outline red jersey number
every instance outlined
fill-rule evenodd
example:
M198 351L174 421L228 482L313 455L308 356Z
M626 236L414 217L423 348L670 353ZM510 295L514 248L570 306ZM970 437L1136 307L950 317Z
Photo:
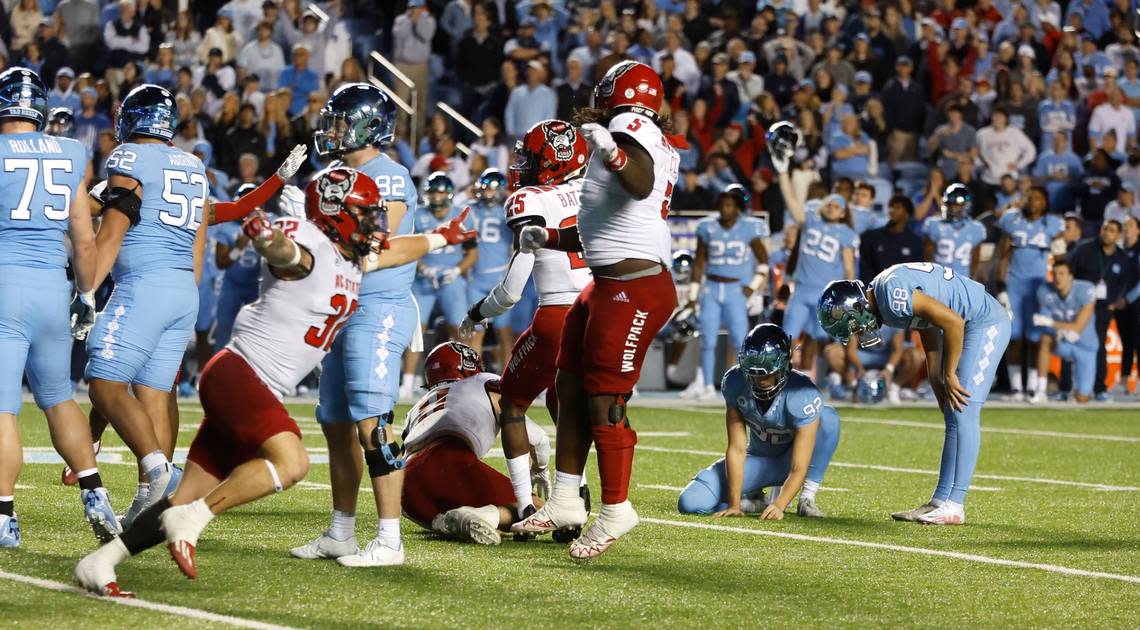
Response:
M305 341L308 345L328 351L340 330L346 323L357 307L357 300L349 300L346 294L336 294L330 300L330 306L337 311L328 316L321 329L312 325L305 334Z
M298 222L296 220L288 219L280 219L274 222L280 228L285 236L292 239L299 226Z
M586 263L580 252L567 252L570 263L570 267L572 270L581 269L587 267ZM577 216L570 216L562 220L559 225L559 228L565 228L577 225Z
M638 118L633 119L629 124L626 129L631 132L636 132L640 129L642 124L642 120Z
M661 215L664 220L668 217L671 200L671 196L673 193L674 185L672 182L668 182L665 190L664 197L661 208Z

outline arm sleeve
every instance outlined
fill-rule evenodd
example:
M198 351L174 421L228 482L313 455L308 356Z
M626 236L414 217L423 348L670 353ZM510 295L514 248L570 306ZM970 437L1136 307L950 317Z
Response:
M214 203L214 223L220 223L242 219L251 213L258 207L266 204L281 187L283 182L277 174L273 174L255 189L235 201Z

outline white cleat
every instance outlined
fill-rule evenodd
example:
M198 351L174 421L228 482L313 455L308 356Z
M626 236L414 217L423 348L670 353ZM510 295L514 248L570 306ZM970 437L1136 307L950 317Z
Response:
M917 518L918 523L930 525L960 525L964 524L966 519L963 507L946 502L943 505Z
M1049 401L1047 394L1043 391L1037 391L1029 400L1030 403L1034 405L1043 404L1047 404Z
M129 555L120 541L116 540L88 554L77 564L74 570L74 577L77 584L89 592L100 596L126 598L134 598L136 593L122 590L117 583L114 559L115 555L121 558ZM118 549L111 547L117 545Z
M892 384L888 387L887 398L889 404L896 405L901 404L902 400L900 395L901 389L897 384Z
M704 384L702 375L698 372L693 382L687 387L679 393L679 397L683 399L693 399L704 390Z
M692 399L698 402L717 402L721 397L713 385L707 385L702 388L702 390Z
M323 559L335 559L345 556L357 554L359 550L354 536L342 541L332 538L327 530L313 541L304 545L291 549L290 555L295 558L308 560Z
M917 521L919 517L934 511L938 507L932 502L928 502L920 506L911 510L892 513L891 516L894 520L912 522Z
M584 535L571 542L569 550L571 557L580 560L588 560L601 555L619 538L637 526L639 522L639 517L628 500L618 504L603 504L598 517Z
M495 506L487 506L483 508L465 507L452 509L443 515L446 533L458 539L482 545L499 545L501 541L501 536L496 523L489 522L483 512L489 507L493 509L497 519L499 510Z
M1011 402L1025 402L1025 396L1023 392L1019 390L1015 390L1006 395L1006 401Z
M410 403L416 400L414 388L410 385L405 385L400 387L398 395L398 401L401 403Z
M399 549L394 549L388 546L378 538L369 542L363 551L353 554L338 557L337 561L340 565L351 568L368 567L393 566L403 565L405 561L405 553L402 544Z
M518 534L541 534L569 528L580 528L585 524L588 517L584 501L581 496L563 499L555 496L540 509L529 516L511 526L511 532Z

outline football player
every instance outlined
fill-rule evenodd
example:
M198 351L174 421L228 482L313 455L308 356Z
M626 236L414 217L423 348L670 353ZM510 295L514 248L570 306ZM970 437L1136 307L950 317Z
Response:
M523 502L517 502L511 479L481 461L493 447L499 428L501 398L499 376L484 371L481 359L473 348L458 342L446 342L437 346L425 357L425 385L429 390L408 413L403 438L408 456L404 482L405 514L420 525L448 536L480 544L493 545L501 541L500 531L507 531L522 509L533 504L542 505L541 496L548 494L550 445L545 431L527 417L522 422L527 442L528 476L540 496L527 496Z
M366 275L361 288L359 314L350 319L323 361L316 415L328 443L333 501L331 536L323 533L310 543L292 550L292 556L309 559L337 557L344 566L374 566L402 564L405 558L399 530L402 465L391 426L392 414L399 393L402 358L406 348L421 351L422 342L417 344L418 318L411 288L417 265L410 263ZM380 150L394 138L396 106L382 90L365 82L338 86L322 110L314 141L319 155L333 157L373 178L385 201L390 225L396 235L413 233L417 191L407 170ZM355 539L355 514L361 477L361 447L373 487L378 512L377 537L358 554Z
M470 206L475 228L478 233L478 255L467 284L467 304L473 304L489 294L502 278L511 258L511 240L508 234L504 234L505 211L504 206L508 193L508 180L497 168L487 168L474 183L474 202ZM505 368L513 340L510 314L503 314L488 321L494 327L499 349L495 355L497 364ZM477 352L482 353L485 330L475 330L470 338L470 344Z
M859 181L854 184L850 199L850 207L853 229L858 236L867 231L883 227L889 223L889 216L884 212L874 210L875 196L875 187L865 181Z
M1060 217L1048 213L1048 197L1044 188L1035 185L1029 191L1024 208L1007 210L1001 217L998 225L1003 234L998 247L999 255L997 292L1000 301L1007 303L1012 316L1011 341L1006 359L1012 399L1016 401L1024 400L1022 374L1023 357L1032 356L1041 332L1030 324L1037 307L1036 297L1038 289L1045 283L1052 242L1062 231L1065 225ZM1027 390L1034 393L1039 388L1037 367L1029 367L1027 375Z
M270 223L265 214L254 214L243 223L243 232L265 261L260 300L239 312L230 344L213 358L203 371L198 388L205 416L190 448L184 478L171 496L163 497L141 512L123 534L81 560L73 573L80 585L99 596L133 597L118 586L115 567L124 560L165 541L172 558L187 578L196 579L196 548L199 535L217 514L288 488L304 477L309 465L299 429L280 400L320 363L357 307L363 272L407 263L434 249L474 237L455 221L428 235L387 239L386 213L375 181L366 175L345 167L333 167L316 174L307 189L306 218L282 218Z
M797 515L817 518L825 516L815 503L815 497L839 440L839 415L833 407L823 404L819 390L806 374L791 369L792 339L776 324L761 324L749 332L738 353L739 364L725 373L721 389L725 401L728 444L725 457L699 472L680 494L677 510L686 514L713 514L717 516L742 516L746 511L761 511L761 519L781 520L788 505L799 494ZM783 486L771 503L756 509L757 503L747 499L760 495L767 486Z
M884 341L869 348L860 347L858 335L852 337L845 346L837 343L829 344L824 352L830 369L829 378L832 391L831 399L841 398L836 393L842 384L841 376L846 372L851 392L858 398L858 384L870 370L878 371L884 380L888 399L892 404L901 403L899 383L909 384L921 368L922 362L921 351L905 342L906 333L898 329L882 327L880 334Z
M236 317L241 308L257 299L259 292L258 284L261 276L261 259L255 248L249 247L249 243L238 223L232 222L217 226L211 231L217 234L215 247L207 252L207 258L212 258L221 275L221 284L217 297L213 352L218 352L228 344ZM241 196L256 188L253 184L246 183L237 188L236 195ZM269 220L276 219L274 214Z
M1088 281L1074 279L1070 263L1061 259L1052 265L1053 282L1040 285L1036 295L1037 309L1032 319L1033 326L1042 328L1037 360L1039 379L1031 403L1048 403L1046 391L1050 353L1072 363L1074 395L1076 402L1087 403L1093 395L1097 353L1100 342L1094 324L1096 296L1095 285Z
M478 255L478 248L472 243L465 247L449 247L431 254L420 261L413 290L419 308L421 325L426 328L431 325L433 312L437 304L447 327L449 339L456 339L467 305L467 274L475 265ZM415 211L415 227L417 232L429 231L453 218L462 209L453 205L454 187L451 179L441 170L430 174L423 185L422 195L423 205ZM409 356L413 365L418 362L418 352ZM405 362L405 375L409 371Z
M681 393L680 397L706 401L716 400L717 394L713 383L718 335L722 325L727 328L733 347L741 347L748 330L748 315L758 315L763 309L763 295L768 273L768 258L763 239L769 235L767 223L744 214L749 206L750 195L740 184L731 184L717 196L718 215L705 218L698 222L696 230L697 244L694 260L693 277L688 289L687 302L693 304L699 301L700 343L701 349L700 370L692 386Z
M881 342L877 332L883 325L905 330L912 328L919 330L926 355L929 379L943 414L946 428L938 482L931 500L915 509L891 514L896 520L915 521L927 524L956 525L965 523L964 503L977 460L980 444L980 415L1002 355L1010 339L1010 319L1006 310L981 284L934 263L904 263L885 269L866 286L856 280L831 282L819 299L818 316L823 328L844 345L852 335L860 335L860 346L869 347Z
M626 404L636 384L648 346L676 308L676 296L671 275L671 238L667 217L680 159L676 150L660 125L664 91L660 77L651 68L635 61L623 61L611 67L594 90L593 107L579 112L576 122L592 151L580 195L581 206L575 227L525 226L520 235L520 247L525 253L544 247L570 252L581 251L594 280L581 292L566 317L557 363L556 389L560 407L557 428L557 482L550 501L534 514L511 527L513 531L534 533L584 525L587 514L578 488L591 440L596 448L602 488L602 510L589 530L570 544L569 555L580 560L596 557L638 524L638 517L627 497L636 437L627 417Z
M941 216L930 216L923 225L923 233L925 237L925 260L950 268L956 273L972 278L977 278L980 247L986 236L985 227L978 221L971 218L972 208L972 196L968 188L964 184L956 183L947 187L942 196Z
M528 328L519 336L503 369L500 421L504 454L520 511L527 514L532 491L529 472L529 448L524 423L526 412L545 389L547 407L557 423L559 416L558 396L555 386L555 366L564 323L571 306L591 279L590 269L579 253L541 249L529 252L515 251L499 284L471 307L461 327L461 335L470 334L479 323L502 316L518 302L528 279L533 277L539 296L539 306ZM507 225L516 236L526 227L571 226L577 222L582 176L589 156L585 138L565 121L547 120L534 125L516 145L514 161L509 170L512 193L506 204ZM584 476L578 483L577 493L586 496Z
M0 183L10 208L0 213L0 255L4 262L0 277L0 503L0 547L18 547L22 539L14 507L14 494L23 461L17 416L22 404L22 381L26 371L35 403L45 414L54 447L77 474L86 518L101 541L110 539L120 530L95 462L84 415L71 396L70 363L72 341L69 314L72 287L66 275L70 245L76 292L91 292L97 285L97 251L86 195L73 193L85 183L86 152L78 141L42 133L47 115L47 90L36 73L23 67L13 67L0 74Z

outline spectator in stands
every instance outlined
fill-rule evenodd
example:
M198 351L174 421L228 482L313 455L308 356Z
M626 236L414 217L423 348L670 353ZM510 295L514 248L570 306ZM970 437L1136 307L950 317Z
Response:
M422 120L428 109L426 105L430 78L429 65L431 50L431 43L436 31L436 21L426 7L424 0L409 0L406 12L395 19L392 28L394 62L398 69L409 78L417 90L420 102L417 106ZM304 94L319 88L319 84L309 86L301 95L296 93L290 112L297 112L303 105ZM410 89L401 82L396 83L396 93L406 102L410 102Z
M771 73L764 77L766 90L774 96L778 105L782 108L790 103L798 82L795 77L789 74L787 57L783 55L778 55L770 63Z
M220 49L215 48L210 51L206 65L196 67L194 83L204 89L206 94L206 101L204 105L205 112L210 115L216 115L221 109L222 100L236 85L236 73L232 67L224 64L223 59L224 55Z
M1073 209L1075 201L1074 195L1078 180L1083 172L1083 165L1079 157L1070 150L1067 135L1062 130L1052 133L1052 148L1040 155L1033 169L1033 175L1046 189L1049 199L1049 207L1058 212L1067 212Z
M923 243L921 237L909 228L909 223L914 215L914 207L910 199L902 195L895 195L888 202L888 222L885 226L863 232L860 236L860 257L858 266L860 279L865 283L869 283L879 273L892 265L909 262L921 262L923 258Z
M80 93L81 103L81 110L75 113L75 136L87 149L90 156L95 150L97 137L100 131L111 129L111 120L103 113L97 110L98 93L94 87L87 87L82 89Z
M1077 201L1084 224L1083 230L1085 235L1090 236L1097 233L1103 222L1105 209L1108 203L1118 196L1120 181L1112 167L1109 156L1104 149L1096 149L1087 164L1077 189Z
M1071 134L1077 123L1077 113L1075 104L1066 97L1064 85L1058 80L1054 80L1049 85L1049 98L1041 102L1038 107L1038 126L1042 133L1041 142L1045 142L1045 136L1060 132L1065 133L1067 138L1071 140Z
M714 203L714 195L707 187L702 184L699 172L694 168L690 167L683 169L682 177L679 181L672 198L671 209L679 211L684 210L712 210Z
M445 7L439 21L439 28L447 35L451 45L451 52L455 53L456 47L473 24L472 11L474 2L470 0L450 0Z
M595 66L594 82L600 81L605 74L611 68L619 62L633 59L628 53L630 42L629 36L626 32L618 30L618 31L611 32L607 42L609 53L601 57Z
M871 98L866 101L863 111L859 115L861 129L869 136L876 146L876 154L882 155L887 153L890 136L890 126L882 102L877 98Z
M715 102L720 106L720 116L714 121L714 125L719 128L725 127L736 115L740 108L740 95L735 83L727 77L728 69L728 57L724 52L713 55L711 73L702 78L702 85L698 96L710 103Z
M108 51L108 66L107 75L112 86L117 89L122 68L129 62L143 60L150 47L150 37L149 32L140 21L136 19L136 9L133 0L119 0L119 17L105 25L103 32L104 43Z
M1113 200L1105 207L1105 221L1116 221L1123 226L1130 216L1140 219L1140 203L1137 202L1136 189L1131 183L1121 183L1118 193L1117 199Z
M273 26L266 22L259 22L256 28L256 39L245 44L238 56L237 63L248 73L257 75L260 79L262 88L267 91L275 89L277 78L286 65L283 52L278 44L272 41Z
M1140 218L1133 216L1123 222L1123 249L1129 258L1128 289L1122 301L1116 303L1114 313L1122 345L1121 382L1127 381L1132 371L1134 358L1140 354Z
M877 151L872 140L859 128L859 119L852 112L842 117L840 130L830 138L829 147L832 156L831 167L831 178L848 177L854 180L871 178L872 164L877 165Z
M174 17L173 12L167 17L164 7L164 0L139 0L138 20L144 25L149 34L150 46L146 54L147 59L153 59L157 53L158 47L164 40L165 25Z
M147 66L145 73L145 82L162 86L173 92L178 92L178 69L174 64L174 51L172 45L168 43L161 43L158 48L156 60Z
M174 49L175 64L180 67L193 67L198 65L198 51L201 40L201 36L194 26L190 11L180 11L176 19L173 32L168 35L168 41Z
M256 155L252 153L241 153L239 158L236 161L237 165L236 170L237 176L230 181L227 192L231 198L234 198L236 192L242 185L249 184L259 184L263 178L259 175L260 161Z
M506 57L517 64L520 69L531 60L536 60L545 53L540 42L535 36L536 22L533 17L528 16L520 21L518 28L515 32L515 37L505 43L503 52Z
M506 129L509 136L517 138L521 136L535 124L543 120L555 117L558 105L555 91L545 84L546 71L542 63L535 59L527 64L526 83L517 87L512 91L508 100L504 117Z
M219 49L222 53L223 63L231 63L239 53L244 42L243 36L234 29L232 9L224 8L218 11L214 25L206 30L198 47L198 59L205 64L208 59L208 54L214 49Z
M71 110L73 114L79 111L81 107L80 96L73 88L75 73L70 67L62 67L57 71L54 86L48 96L48 108L65 107Z
M100 13L98 3L94 0L64 0L57 6L55 14L60 20L62 30L70 52L71 66L85 70L90 69L97 60L99 46L101 42Z
M1140 190L1140 147L1134 147L1128 151L1126 161L1117 168L1116 173L1120 180L1131 184L1138 190Z
M936 128L928 140L928 151L938 156L937 164L946 178L952 178L957 175L960 165L964 163L972 165L977 158L977 130L964 122L962 108L956 103L947 107L947 122Z
M586 81L581 61L577 59L568 59L565 65L566 69L566 77L557 84L556 93L558 105L556 117L561 120L570 121L575 110L589 106L593 95L593 84Z
M1118 142L1124 146L1133 146L1136 141L1136 122L1134 110L1124 104L1124 93L1118 86L1114 86L1108 95L1108 101L1098 106L1093 110L1089 123L1089 147L1103 146L1101 140L1106 133L1113 132Z
M257 112L254 104L246 102L241 104L237 121L226 132L225 139L226 155L231 156L247 153L263 157L266 153L266 138L257 125ZM231 172L236 165L232 157L222 167Z
M20 50L33 40L44 17L37 0L18 0L9 17L11 32L11 38L9 45L11 50Z
M482 126L483 136L475 141L471 146L472 154L481 155L485 157L488 166L495 168L506 174L509 165L510 151L504 143L503 123L495 117L487 116L483 121ZM559 116L560 120L570 120Z
M309 94L320 89L321 85L320 78L308 65L311 53L307 45L303 43L293 45L292 56L293 63L287 66L280 72L277 82L278 87L289 89L292 96L288 111L291 116L297 116L304 108Z
M463 90L463 110L468 113L474 113L491 95L494 91L500 75L499 69L503 59L503 42L496 32L491 29L492 23L486 4L478 3L472 8L472 25L458 45L455 62L456 72ZM487 114L480 112L476 118Z
M573 59L578 61L582 67L584 76L593 77L598 60L610 52L603 47L603 38L602 33L591 25L585 31L582 43L571 51L567 60ZM700 73L694 62L693 70L699 82ZM655 64L654 68L660 71L659 66Z
M686 92L693 95L698 91L701 78L701 71L693 54L682 46L682 33L670 31L665 34L665 47L655 55L653 65L654 69L660 71L662 67L662 59L667 55L671 56L675 65L673 74L685 87ZM601 39L599 35L598 41L600 46Z
M264 158L261 163L269 166L279 164L297 142L293 138L293 130L287 112L287 108L290 102L290 96L279 96L275 93L269 93L264 100L264 112L260 119L259 128L265 139L266 144Z
M1107 332L1114 310L1118 307L1125 294L1130 288L1130 260L1126 252L1117 246L1122 230L1121 223L1108 219L1102 225L1097 236L1083 240L1067 255L1075 277L1097 285L1096 320L1097 335L1100 342L1097 357L1097 371L1094 386L1097 401L1112 400L1105 390L1106 365L1105 348Z
M889 81L884 88L881 96L887 119L891 126L888 157L889 164L917 160L918 135L923 130L925 108L919 105L925 101L924 91L920 83L912 78L913 70L913 62L909 56L904 55L899 57L895 64L896 76Z
M822 104L820 110L823 126L824 134L829 137L839 130L840 122L844 116L856 113L852 105L847 102L847 89L841 85L830 86L830 100ZM830 81L830 77L824 71L820 71L819 78Z
M1026 135L1019 129L1008 125L1008 114L1004 107L999 106L994 109L991 124L979 130L976 137L978 155L984 165L981 177L982 182L991 187L996 187L1000 182L1002 176L1007 174L1016 177L1036 159L1036 148Z
M824 57L815 63L810 73L814 77L819 70L825 70L838 83L846 86L850 89L856 86L856 71L849 61L843 59L843 52L842 43L837 40L827 46Z

